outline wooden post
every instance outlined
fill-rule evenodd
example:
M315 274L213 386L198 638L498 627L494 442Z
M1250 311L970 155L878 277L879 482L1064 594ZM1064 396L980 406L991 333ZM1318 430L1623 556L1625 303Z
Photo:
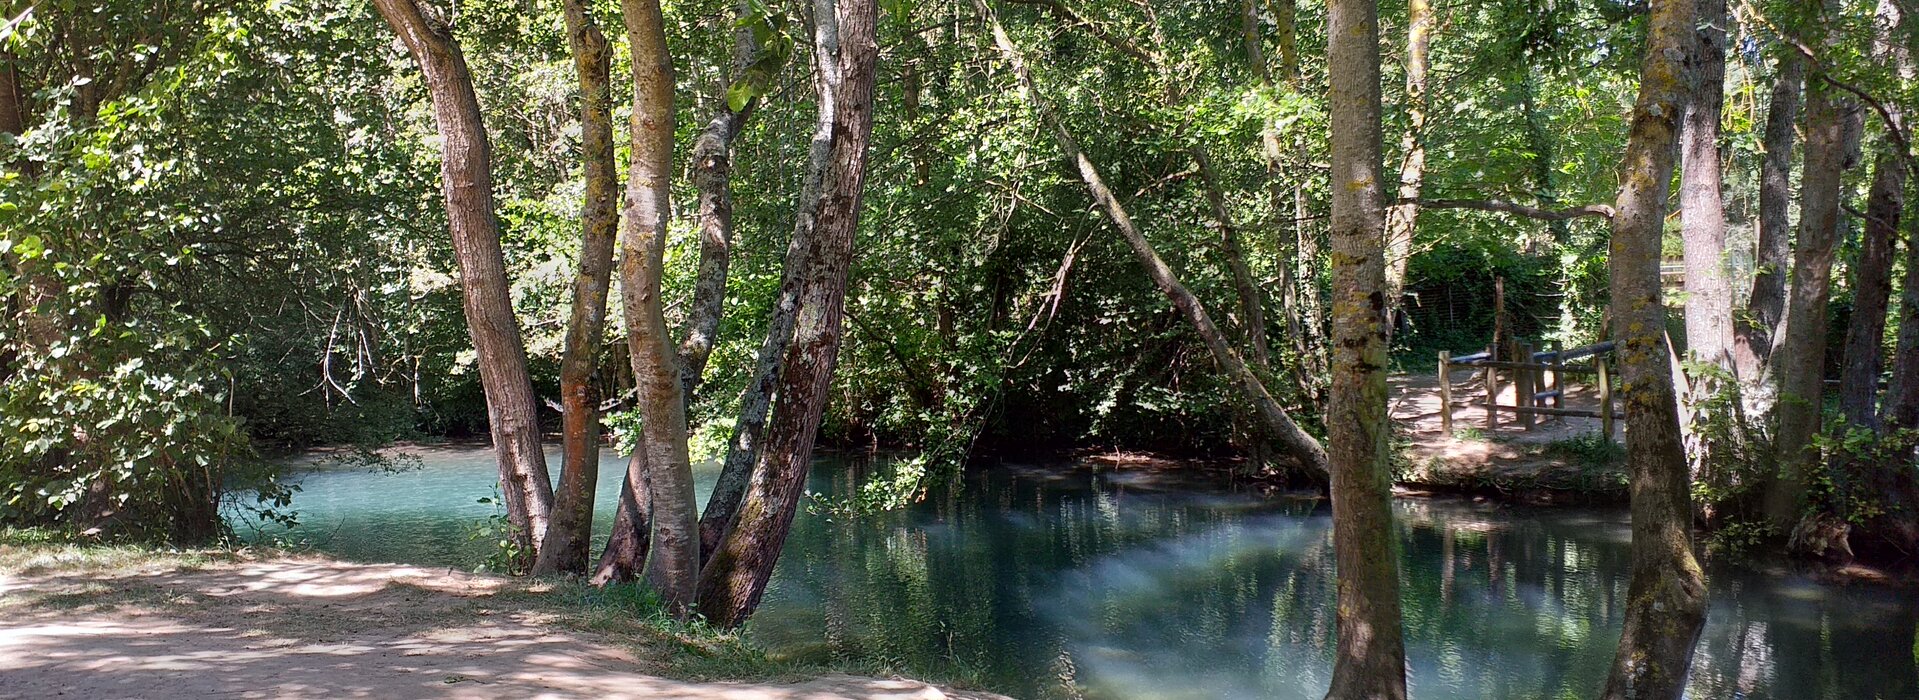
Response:
M1565 397L1562 382L1563 373L1557 368L1564 365L1563 348L1561 341L1555 340L1552 345L1553 353L1553 364L1556 368L1550 372L1550 391L1555 392L1552 402L1554 408L1564 408Z
M1453 423L1450 376L1451 366L1450 351L1441 350L1438 354L1438 373L1439 393L1441 404L1440 410L1442 433L1449 438L1453 435Z
M1497 396L1499 392L1497 370L1489 364L1485 367L1484 384L1487 394L1486 400L1487 424L1487 430L1489 434L1495 431L1497 427ZM1487 354L1489 359L1498 360L1497 345L1496 341L1489 349Z
M1594 357L1597 371L1597 382L1600 404L1600 415L1602 426L1602 433L1607 441L1612 441L1614 425L1613 410L1613 404L1608 363L1603 353Z
M1523 366L1515 372L1515 406L1519 408L1532 408L1536 406L1535 398L1536 392L1536 372L1534 368ZM1516 341L1516 362L1530 363L1532 359L1532 345L1523 341ZM1524 429L1530 431L1535 429L1537 421L1535 414L1525 411L1518 411L1518 421Z

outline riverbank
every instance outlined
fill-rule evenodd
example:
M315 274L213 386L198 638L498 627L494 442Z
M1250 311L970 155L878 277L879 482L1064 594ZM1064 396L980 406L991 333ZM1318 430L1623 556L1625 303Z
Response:
M0 621L0 698L166 696L170 697L649 698L676 700L792 700L835 697L862 700L1004 700L1001 696L947 689L912 680L865 677L879 669L833 668L775 660L728 633L671 622L635 588L594 589L576 583L477 575L446 569L344 562L324 557L264 550L167 550L57 542L34 533L0 533Z

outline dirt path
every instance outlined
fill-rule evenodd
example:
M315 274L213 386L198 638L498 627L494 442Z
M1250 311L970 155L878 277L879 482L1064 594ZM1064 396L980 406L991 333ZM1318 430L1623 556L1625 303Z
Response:
M527 586L505 579L393 565L359 565L308 557L216 562L199 569L166 568L125 571L40 571L28 566L0 576L0 698L540 698L645 698L659 700L874 700L1005 699L988 694L949 691L914 681L831 676L788 685L669 680L647 650L623 648L597 636L553 624L554 616L512 602Z
M1602 422L1595 418L1569 417L1547 419L1528 430L1520 426L1514 413L1501 412L1498 429L1487 431L1483 372L1457 369L1452 373L1453 437L1443 434L1437 375L1409 374L1392 376L1390 408L1406 461L1398 481L1417 487L1483 489L1517 493L1529 498L1551 498L1573 494L1604 499L1624 495L1623 473L1616 453L1598 440ZM1596 410L1599 404L1595 390L1589 385L1569 383L1564 407ZM1503 377L1499 404L1514 405L1516 398L1511 379Z

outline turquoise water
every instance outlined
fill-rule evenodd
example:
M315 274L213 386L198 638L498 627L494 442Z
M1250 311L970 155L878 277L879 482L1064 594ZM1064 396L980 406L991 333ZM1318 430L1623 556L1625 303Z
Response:
M801 512L762 609L749 626L749 638L775 653L810 658L857 658L977 678L986 687L1029 699L1320 698L1329 680L1335 606L1329 519L1313 502L1234 491L1227 486L1172 474L1063 465L1005 466L973 472L960 492L900 511L848 521ZM1596 694L1611 659L1627 585L1629 530L1624 511L1518 508L1450 501L1401 500L1396 506L1404 561L1405 617L1412 695L1419 699L1582 698ZM1910 591L1824 584L1794 573L1714 569L1710 619L1696 655L1691 697L1792 700L1919 697L1915 627L1919 614ZM322 470L299 473L298 528L266 531L350 559L469 567L485 557L485 543L468 541L467 531L489 515L496 466L483 449L422 450L423 468L411 471ZM809 491L845 494L875 464L866 460L830 458L817 462ZM602 466L599 518L604 532L624 462L608 454ZM697 471L704 494L716 474L710 467Z

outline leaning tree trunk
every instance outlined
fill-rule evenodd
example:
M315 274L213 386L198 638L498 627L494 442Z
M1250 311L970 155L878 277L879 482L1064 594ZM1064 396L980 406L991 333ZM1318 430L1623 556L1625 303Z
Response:
M623 0L626 30L633 57L634 101L630 122L631 154L620 260L623 306L643 428L638 449L644 451L651 532L645 570L648 581L675 617L690 613L695 600L699 561L696 498L688 451L685 406L677 353L671 342L660 297L670 209L670 186L674 135L673 68L667 47L659 0Z
M678 351L682 366L684 395L690 403L715 344L722 315L733 236L731 182L731 163L733 143L744 127L758 102L758 92L765 88L751 71L762 57L749 27L736 28L733 61L734 80L751 95L736 108L730 94L720 95L718 111L698 136L692 150L691 177L699 196L696 223L701 245L698 273L683 336ZM749 16L750 6L744 4L738 9L742 20Z
M791 340L785 347L773 416L765 431L765 445L739 510L702 574L700 609L709 621L726 628L742 624L758 605L790 529L805 484L842 337L843 301L861 208L868 142L871 133L877 58L875 0L815 0L816 52L820 62L822 101L833 103L832 157L821 186L813 237L794 243L804 249L804 264L798 271L798 311Z
M1387 409L1385 315L1393 305L1386 299L1384 217L1382 202L1380 60L1376 0L1330 0L1327 12L1331 182L1332 337L1331 380L1327 425L1338 595L1337 648L1328 699L1404 699L1406 691L1397 548L1393 524L1389 459L1391 429Z
M838 105L824 96L833 94L840 77L840 57L833 53L819 55L814 78L820 96L814 129L809 146L808 160L796 207L794 227L784 261L784 272L769 319L766 335L756 356L753 376L742 394L720 474L702 512L699 525L703 561L716 550L744 500L764 443L763 434L782 367L782 360L792 336L800 304L802 276L818 226L822 192L830 168L835 161L835 149L843 143L834 139ZM833 26L815 24L816 44L830 40L817 35Z
M1802 172L1800 226L1794 248L1791 284L1785 315L1774 343L1769 365L1779 394L1774 408L1777 424L1773 446L1782 471L1767 489L1764 506L1768 520L1783 534L1797 523L1811 475L1819 460L1812 443L1821 423L1831 273L1838 235L1842 178L1849 156L1848 132L1854 130L1860 114L1827 83L1816 82L1808 87L1806 161Z
M593 381L601 351L618 218L618 185L613 150L610 84L610 47L585 0L563 0L568 39L580 82L581 146L585 191L582 211L582 242L570 317L560 368L563 461L553 518L532 571L537 574L586 572L591 535L600 443L599 397Z
M1632 564L1624 627L1602 698L1609 700L1675 700L1682 697L1695 644L1706 615L1706 581L1692 550L1692 515L1688 471L1677 414L1677 403L1665 335L1666 314L1660 277L1662 226L1676 153L1676 137L1688 90L1687 50L1693 43L1696 12L1695 0L1654 0L1644 68L1621 172L1610 250L1612 327L1617 345L1627 429L1627 459L1631 472Z
M1770 413L1773 392L1765 366L1785 310L1786 272L1790 264L1791 240L1790 205L1792 155L1806 68L1804 59L1790 49L1782 51L1768 103L1767 118L1762 138L1763 157L1760 167L1755 273L1748 305L1749 312L1738 323L1737 367L1753 409L1762 414Z
M1877 431L1879 427L1878 403L1880 376L1883 366L1883 339L1889 303L1895 240L1904 206L1907 165L1897 154L1888 150L1877 155L1873 181L1868 194L1863 238L1853 268L1854 303L1843 348L1839 401L1841 413L1850 425Z
M542 449L537 407L527 369L526 353L510 295L495 210L488 138L470 73L450 25L412 0L374 0L375 7L397 33L422 71L433 105L435 121L442 139L442 179L451 236L459 270L468 329L476 351L512 538L522 552L532 554L545 537L554 497Z
M1049 102L1039 90L1022 53L1012 41L985 0L973 0L977 10L990 24L995 43L1020 83L1020 94L1035 110L1068 161L1072 163L1099 208L1135 254L1156 285L1190 323L1230 381L1238 385L1243 395L1257 410L1263 423L1280 447L1310 475L1322 479L1326 473L1326 454L1317 440L1300 428L1236 351L1197 297L1181 283L1170 266L1161 258L1104 181L1095 163L1084 154Z
M1416 200L1421 196L1426 158L1424 145L1427 120L1427 79L1434 14L1431 0L1409 0L1406 54L1406 101L1409 121L1407 130L1402 136L1402 156L1396 202L1387 210L1385 227L1386 245L1385 299L1387 304L1388 338L1392 332L1394 319L1403 302L1407 270L1409 265L1419 208Z

